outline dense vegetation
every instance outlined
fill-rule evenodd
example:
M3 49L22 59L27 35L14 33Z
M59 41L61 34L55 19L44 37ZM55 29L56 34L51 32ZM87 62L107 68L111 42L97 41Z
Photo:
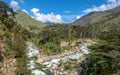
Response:
M89 68L88 66L89 70L88 71L89 75L119 75L120 73L120 32L112 32L114 33L104 34L106 35L101 35L100 38L101 40L97 43L94 45L90 47L91 51L91 53L88 57L88 59L92 62L90 63L89 64Z
M4 61L3 57L6 58L14 59L14 57L17 61L17 66L16 75L27 75L28 73L26 65L26 59L27 61L26 54L26 46L25 41L28 36L24 35L27 34L28 31L24 29L19 26L18 26L16 22L15 23L13 19L15 16L15 14L12 8L11 8L5 3L0 0L0 40L4 45L4 49L5 49L2 53L0 50L0 60L1 60L0 62L2 62L3 59ZM10 15L8 14L9 12L10 14Z
M70 24L62 25L59 24L47 26L43 28L39 34L35 35L33 36L35 36L35 40L34 41L38 47L39 47L45 52L43 53L49 54L54 53L52 54L57 54L62 52L66 49L61 47L60 48L61 41L66 41L70 42L74 40L76 40L82 38L98 38L96 37L102 34L105 34L116 31L116 32L120 31L120 27L119 23L115 23L109 22L107 24L105 20L105 22L101 22L93 24L89 24L86 26L75 26ZM68 49L71 48L70 45L67 47Z
M87 27L76 26L68 25L62 25L58 24L56 25L52 25L44 27L40 33L36 35L35 34L35 39L34 41L38 47L40 47L44 52L44 53L49 55L50 54L57 54L62 52L67 49L68 49L68 50L72 47L69 45L65 47L61 47L60 45L62 40L63 41L68 41L70 45L70 43L71 41L76 40L80 38L93 38L91 37L96 36L94 32L93 31L93 35L91 35L93 30L92 31L92 26L91 28Z

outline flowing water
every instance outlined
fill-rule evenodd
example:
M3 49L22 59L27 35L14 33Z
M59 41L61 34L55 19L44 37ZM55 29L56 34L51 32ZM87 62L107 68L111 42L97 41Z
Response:
M36 62L35 64L35 59L32 58L38 55L39 55L39 49L38 49L32 44L28 44L27 47L27 55L29 59L32 59L30 60L29 60L27 64L28 68L28 70L31 70L31 73L34 75L47 75L45 72L38 69L36 69L36 64L35 66Z
M27 66L28 66L28 70L31 70L31 73L34 75L49 75L47 73L41 70L37 69L36 68L35 58L34 60L33 57L37 56L41 53L38 51L41 51L37 48L31 43L32 44L28 44L27 47L27 55L30 60L28 61ZM51 65L59 63L59 62L61 59L65 61L67 61L69 59L78 59L85 54L89 54L90 53L88 47L89 44L90 46L90 43L83 43L80 47L81 52L72 53L72 54L59 58L53 59L49 61L44 62L43 65L47 65L47 67L51 67Z

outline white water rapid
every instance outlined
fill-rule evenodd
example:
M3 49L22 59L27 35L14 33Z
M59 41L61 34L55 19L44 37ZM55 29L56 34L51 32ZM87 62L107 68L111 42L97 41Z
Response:
M32 57L37 56L41 53L38 51L41 51L37 48L31 43L27 45L27 55L29 59L30 57L30 59L27 64L28 68L28 70L31 70L31 73L34 75L49 75L44 72L44 71L37 69L36 68L35 63L36 65L35 60L36 59L32 59ZM78 59L85 54L89 54L90 53L88 47L90 44L91 43L83 43L80 47L81 52L78 52L71 54L67 56L62 57L57 59L53 59L49 61L43 63L43 65L47 65L47 67L51 67L51 65L56 64L61 60L61 59L65 61L69 59Z

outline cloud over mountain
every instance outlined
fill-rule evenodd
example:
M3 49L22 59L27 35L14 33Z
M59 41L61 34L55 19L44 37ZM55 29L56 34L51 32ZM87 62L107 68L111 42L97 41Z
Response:
M10 3L10 6L14 9L18 9L19 7L19 5L17 1L12 0Z
M33 8L34 9L31 9L32 14L33 12L33 16L35 19L44 23L62 23L62 16L60 15L56 15L53 13L52 12L48 14L39 13L39 9L37 8Z
M83 11L84 12L88 13L94 11L103 11L108 10L120 5L120 0L107 0L107 4L101 4L103 5L96 7L98 6L94 6L91 8L89 8Z

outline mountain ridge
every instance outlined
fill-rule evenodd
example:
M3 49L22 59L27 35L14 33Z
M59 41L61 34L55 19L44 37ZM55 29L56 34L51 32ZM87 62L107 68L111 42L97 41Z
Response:
M108 17L113 15L114 18L114 15L118 14L119 17L120 11L120 6L118 6L114 8L109 10L103 11L97 11L91 12L84 16L79 19L78 19L71 24L74 25L78 25L83 26L89 24L93 24L97 22L103 21L108 18Z
M29 31L33 32L37 32L36 31L41 29L41 28L45 26L45 24L41 23L43 22L38 21L33 18L28 14L26 12L22 11L18 10L20 11L16 11L16 13L15 18L16 16L15 22L16 20L18 24Z

